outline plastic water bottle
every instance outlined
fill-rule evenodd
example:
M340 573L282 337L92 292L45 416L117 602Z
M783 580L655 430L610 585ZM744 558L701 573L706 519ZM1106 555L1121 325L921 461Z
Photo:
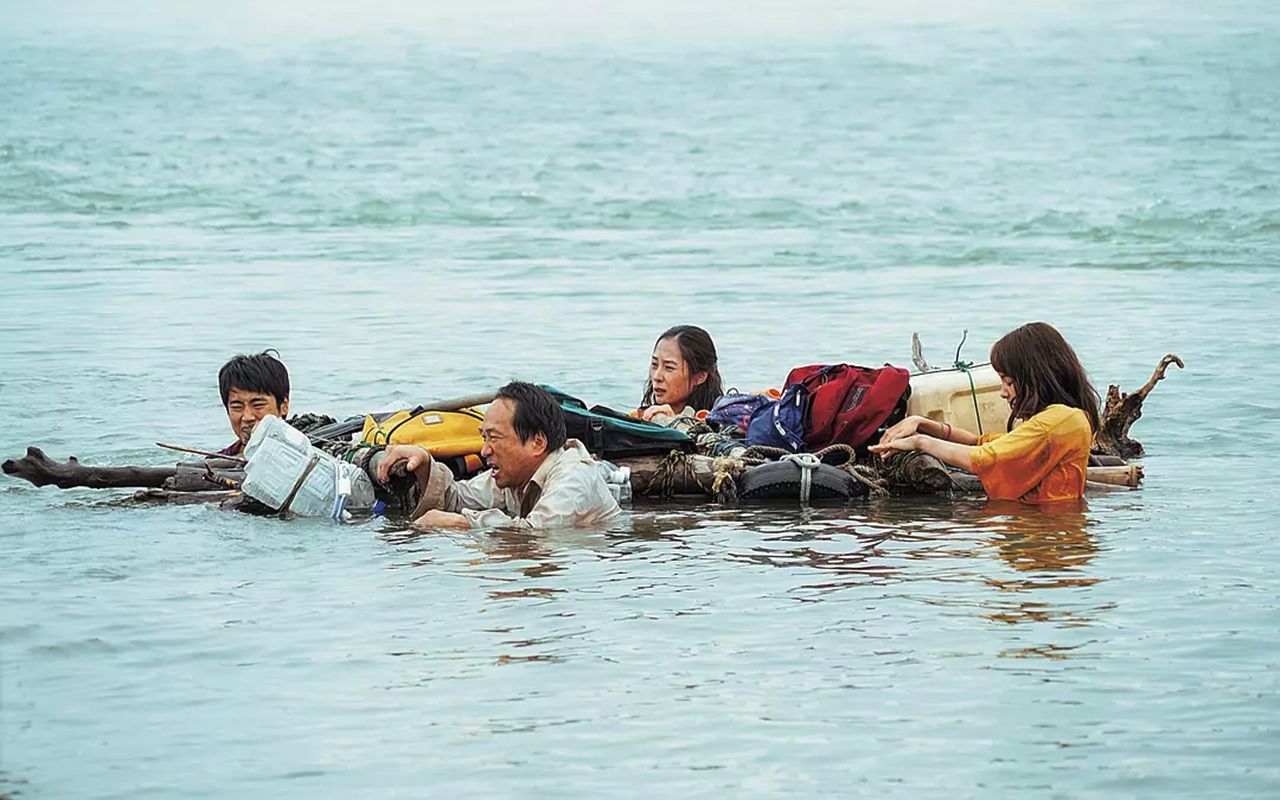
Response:
M364 471L311 446L309 438L277 417L269 416L259 422L243 452L248 461L242 491L274 509L280 509L292 493L289 512L301 516L343 519L345 511L365 511L373 508L375 500L372 483Z
M606 461L597 461L596 465L600 475L614 498L619 504L630 503L632 499L632 489L630 479L630 468L624 466L620 467Z

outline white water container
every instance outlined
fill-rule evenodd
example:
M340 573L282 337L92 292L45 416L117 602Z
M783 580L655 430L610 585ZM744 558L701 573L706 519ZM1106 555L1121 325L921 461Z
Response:
M312 447L307 436L277 417L269 416L259 422L245 448L244 455L248 459L242 491L278 511L293 493L288 511L299 516L341 518L343 510L358 511L371 509L375 501L372 484L363 470Z
M973 366L968 372L957 369L948 369L910 375L911 396L908 400L907 414L922 416L976 433L1005 433L1010 410L1008 403L999 394L1001 383L999 376L989 362Z
M629 503L632 499L632 490L630 478L630 467L624 466L619 466L607 461L599 460L595 462L599 473L616 502L620 504Z

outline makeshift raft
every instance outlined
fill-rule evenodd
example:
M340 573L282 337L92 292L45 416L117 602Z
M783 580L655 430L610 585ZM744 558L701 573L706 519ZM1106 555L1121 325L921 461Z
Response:
M741 502L779 502L815 504L894 494L932 495L983 492L974 475L949 469L935 458L919 452L898 453L885 460L856 451L847 445L836 445L814 454L793 454L761 448L737 448L730 456L680 452L613 459L629 470L632 495L639 500L703 499L726 504ZM74 457L59 463L33 445L22 458L3 462L4 473L40 486L136 489L124 501L135 503L218 503L225 507L256 513L278 513L238 491L244 479L244 459L214 457L167 466L84 466ZM964 365L951 370L931 370L913 375L908 412L975 430L1003 429L1007 408L991 388L994 372L989 367ZM1088 492L1137 488L1143 480L1142 465L1130 462L1144 454L1142 445L1128 436L1131 427L1141 415L1144 401L1172 364L1184 367L1177 355L1165 355L1148 381L1134 393L1123 393L1115 384L1109 387L1088 473ZM366 447L351 450L351 443L315 435L343 424L322 415L301 415L288 420L297 429L310 434L318 445L343 454L372 477L381 449ZM389 513L409 513L417 503L415 480L401 475L385 486L375 485L378 497ZM490 394L438 404L436 408L473 406L493 399Z

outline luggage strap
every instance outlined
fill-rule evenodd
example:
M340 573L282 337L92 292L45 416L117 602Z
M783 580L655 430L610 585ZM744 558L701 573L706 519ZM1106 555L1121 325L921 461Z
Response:
M279 514L282 518L286 516L292 503L300 489L316 466L320 460L320 456L313 454L300 476L295 483L287 497L279 510Z

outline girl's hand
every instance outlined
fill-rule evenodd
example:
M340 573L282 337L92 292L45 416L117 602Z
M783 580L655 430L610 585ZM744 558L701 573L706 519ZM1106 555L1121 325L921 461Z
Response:
M917 433L920 425L928 420L924 416L914 415L906 418L886 430L878 444L885 445L895 440L911 436Z
M883 440L878 444L872 445L867 449L871 452L878 454L883 458L888 458L894 451L912 451L920 449L921 435L913 434L887 441ZM886 440L888 432L886 432Z
M645 422L653 422L656 416L676 417L676 413L669 404L649 406L648 408L642 410L641 417Z

